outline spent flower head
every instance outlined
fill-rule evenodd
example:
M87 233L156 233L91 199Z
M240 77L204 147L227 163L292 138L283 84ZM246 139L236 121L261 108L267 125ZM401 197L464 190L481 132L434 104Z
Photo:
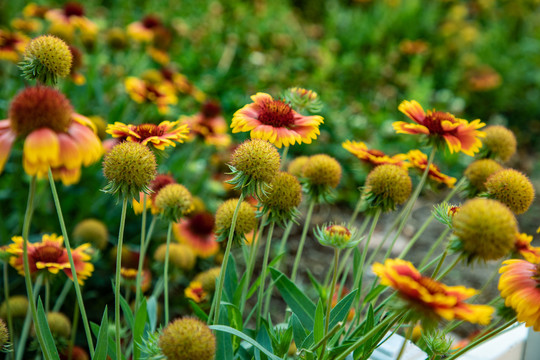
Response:
M260 198L264 195L275 175L279 171L280 165L280 156L275 147L265 140L255 139L246 141L237 147L232 156L229 166L231 173L234 177L228 183L232 184L236 190L243 191L245 195L254 195Z
M169 184L162 188L157 195L154 202L156 206L163 211L163 216L170 221L175 222L179 221L187 212L189 212L192 206L192 196L188 189L182 185L178 184Z
M339 185L342 174L342 168L338 161L332 157L325 154L319 154L309 157L304 166L302 172L303 172L301 180L305 191L312 200L319 203L329 201L333 195L333 190Z
M245 242L245 235L250 232L255 228L257 222L255 208L247 202L242 201L238 213L234 230L233 241L236 243L240 243ZM215 230L218 237L218 241L222 241L226 240L229 234L229 231L232 225L233 216L239 199L231 199L226 201L217 209L215 221Z
M464 175L467 179L468 183L466 189L467 195L472 198L478 194L486 191L485 183L488 178L493 174L503 169L503 167L497 162L491 159L481 159L473 162L465 169Z
M190 317L183 317L185 318L177 319L167 325L163 331L159 339L159 345L164 355L170 360L213 360L215 355L216 347L216 340L214 335L208 326L200 320Z
M484 129L486 135L482 142L483 142L483 146L481 150L481 156L484 157L496 159L506 163L514 154L517 148L517 141L513 132L504 126L496 125L492 126L489 126Z
M516 170L512 169L503 169L489 176L485 183L486 190L489 197L500 201L507 206L516 214L522 214L528 210L534 199L535 193L534 188L527 176Z
M396 206L404 203L410 196L412 189L412 182L407 171L398 165L388 164L376 166L368 175L364 188L364 197L371 209L379 208L383 211L389 211L394 210Z
M29 80L37 79L40 83L52 85L56 84L59 78L63 78L70 74L72 63L72 54L68 46L63 40L51 35L43 35L34 39L28 44L24 55L24 59L20 65L24 77Z
M132 199L141 192L150 193L149 185L156 175L156 160L154 154L145 146L139 143L127 142L123 142L112 148L103 161L103 173L109 182L102 191L113 194L117 194L122 198Z
M287 168L287 171L291 174L295 176L300 179L303 177L303 169L309 158L308 156L299 156L292 160L289 164Z
M355 247L362 239L359 234L356 228L350 228L343 224L325 224L316 228L315 232L315 236L321 245L325 246L332 247L339 250L342 249Z
M73 231L73 239L76 243L80 244L84 243L88 243L92 244L96 248L102 250L107 246L109 236L107 227L102 221L95 219L90 218L82 221L78 223L75 227Z
M270 184L270 188L262 198L261 201L263 208L259 211L259 215L268 214L268 220L284 226L290 220L295 221L300 214L297 208L300 204L302 199L302 188L297 178L294 176L286 172L278 172Z
M175 268L183 270L188 271L193 269L196 263L196 256L192 249L188 246L183 244L175 243L170 243L169 246L169 256L170 264ZM161 244L154 253L154 260L161 263L165 263L166 251L166 244Z

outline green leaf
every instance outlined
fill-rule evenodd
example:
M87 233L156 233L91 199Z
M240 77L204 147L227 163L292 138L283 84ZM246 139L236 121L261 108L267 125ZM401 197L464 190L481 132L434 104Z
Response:
M281 295L294 314L296 314L304 327L308 329L313 329L314 323L314 316L316 308L315 304L290 280L285 275L275 268L269 268L275 285L278 289Z
M105 308L101 321L101 325L97 334L97 341L95 350L93 360L107 360L108 345L107 342L108 327L109 327L108 321L107 306Z
M238 286L238 282L236 270L236 264L233 256L230 254L228 264L225 275L224 289L223 296L224 300L232 303L233 301L235 292Z
M215 359L226 360L233 360L233 346L232 339L230 334L226 332L217 332L216 335L216 340L217 346ZM218 321L220 323L228 323L228 319L227 310L224 305L221 305L222 309L220 311L220 315ZM236 331L238 330L232 329Z
M370 290L370 291L366 296L364 300L364 303L367 303L371 301L377 297L383 290L387 288L387 286L383 285L378 285Z
M249 289L246 299L248 299L256 293L260 284L261 280L260 274L255 280L253 284ZM274 265L280 260L283 255L284 254L282 254L277 256L268 264L268 268L272 267Z
M129 328L132 329L133 327L133 314L131 309L129 305L122 295L121 297L120 295L120 303L124 316L125 319Z
M134 348L133 353L134 360L139 360L140 356L140 348L136 345L141 343L148 317L147 310L146 298L143 297L139 307L135 315L135 319L134 324L132 331Z
M42 298L38 298L37 318L38 326L40 330L43 337L44 342L41 346L41 350L46 354L45 358L53 360L60 360L59 356L54 339L50 330L41 299Z
M317 291L319 295L319 297L325 298L326 297L325 292L326 294L326 290L324 286L320 283L318 281L313 275L309 269L307 269L307 274L312 284Z
M346 296L331 310L330 315L330 322L329 329L331 329L339 323L337 322L343 321L347 318L352 304L356 295L357 289Z
M273 350L270 337L269 336L267 330L265 326L261 326L256 338L257 342L266 349L270 351L271 352L273 352ZM263 354L257 349L254 350L255 358L257 360L267 360L267 356Z
M151 332L155 332L157 325L157 301L156 297L153 295L148 298L147 305L147 313L150 326L150 330Z
M210 325L210 329L225 333L231 334L237 336L243 340L249 343L254 346L271 359L274 360L282 360L270 352L264 347L256 341L247 335L239 331L228 326L220 325ZM222 359L224 358L218 357L216 354L216 359Z
M316 308L315 315L315 319L313 331L314 337L314 343L318 342L323 338L324 334L324 306L321 298L320 297Z
M297 345L297 346L301 346L304 342L307 336L307 333L305 329L302 325L300 321L297 316L293 313L291 316L290 321L290 326L292 327L294 340Z
M189 299L189 303L193 311L197 317L201 320L206 323L208 320L208 314L198 306L198 304L193 301L194 300Z

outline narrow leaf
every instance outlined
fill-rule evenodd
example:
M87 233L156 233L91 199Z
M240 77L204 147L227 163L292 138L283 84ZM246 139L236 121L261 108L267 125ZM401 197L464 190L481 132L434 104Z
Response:
M55 343L54 339L50 330L41 299L42 298L38 298L37 318L38 326L40 330L43 337L44 343L39 345L43 346L42 347L42 351L47 354L46 358L53 360L59 360L59 355Z
M97 341L95 350L93 360L106 360L107 358L108 346L107 342L108 326L109 328L108 322L107 305L105 308L101 321L101 325L97 334Z
M228 326L220 325L211 325L209 329L215 330L221 332L228 333L237 336L243 340L249 343L254 346L269 357L270 359L275 360L281 360L280 358L274 355L266 349L260 344L256 341L247 335L239 331ZM216 356L216 359L223 359Z

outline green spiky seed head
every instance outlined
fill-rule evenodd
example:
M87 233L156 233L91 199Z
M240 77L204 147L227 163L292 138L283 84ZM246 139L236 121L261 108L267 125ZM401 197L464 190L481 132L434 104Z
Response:
M468 179L472 186L474 186L477 191L482 192L486 191L485 183L488 177L500 170L504 169L499 163L491 159L481 159L473 162L468 166L464 173L465 177Z
M9 334L8 329L4 320L0 319L0 349L2 349L2 347L8 343L9 339Z
M287 171L298 178L302 178L303 176L303 169L305 165L309 158L308 156L299 156L290 162L288 166Z
M171 221L176 222L188 212L191 208L193 200L192 201L192 196L188 189L182 185L178 184L169 184L162 188L158 193L154 201L156 206L163 211L163 216Z
M302 198L301 194L302 190L300 183L296 177L286 172L278 172L271 184L271 190L268 190L267 194L262 200L262 204L271 208L284 211L288 211L297 207L300 205Z
M266 183L270 183L280 168L280 157L276 148L268 142L260 139L253 139L246 141L237 147L231 158L231 165L237 170L243 173L256 181L261 181Z
M486 149L489 157L494 157L504 162L508 161L516 151L517 143L514 133L510 130L503 126L497 125L485 127L484 131L486 136L482 141L483 145Z
M215 267L210 269L196 275L193 281L195 281L200 282L204 291L209 292L213 292L215 289L215 284L221 270L221 267Z
M509 209L499 201L485 198L477 198L467 201L453 217L453 224L454 234L460 243L460 249L472 260L476 258L484 260L496 260L508 254L514 247L515 238L518 230L516 218Z
M410 196L412 188L412 182L407 171L400 166L391 164L384 164L376 167L368 174L365 185L365 193L371 207L377 207L382 206L383 211L393 210L396 206L404 203Z
M217 209L215 223L216 234L219 236L219 240L225 240L228 236L232 222L234 213L239 199L231 199L226 201ZM234 231L237 243L240 239L244 239L244 235L252 231L256 225L257 221L254 207L247 202L243 201L240 205Z
M485 184L489 196L500 201L510 208L515 214L522 214L528 210L533 201L535 193L533 186L529 179L525 175L518 171L513 169L504 169L495 173L488 178Z
M73 57L68 45L62 40L57 37L50 35L43 35L34 39L27 45L24 56L24 60L21 64L21 68L25 77L30 80L36 79L45 84L56 84L58 77L63 78L70 74Z
M9 296L9 309L12 317L17 318L25 318L27 311L29 305L27 297L22 295ZM7 318L7 304L5 300L0 307L0 318Z
M159 339L159 346L166 357L170 360L213 360L215 355L216 347L216 340L214 335L208 326L197 318L185 317L180 319L175 320L167 325L163 331Z
M62 313L58 312L49 312L47 315L47 321L52 334L56 336L68 339L71 333L71 321L67 316Z
M303 177L312 184L327 186L331 188L336 188L340 183L342 172L341 166L337 160L325 154L320 154L309 157L303 168Z
M149 186L151 181L155 178L157 165L155 157L151 150L139 143L131 142L122 142L112 148L103 161L103 173L109 182L104 191L114 194L118 194L122 197L133 198L138 198L140 192L150 194Z
M73 231L73 238L76 242L80 244L84 243L88 243L92 244L95 248L102 250L107 246L109 234L106 225L102 221L95 219L85 219L76 225Z
M11 103L9 110L10 128L18 135L25 136L37 129L45 127L53 130L58 133L66 132L72 120L73 109L68 99L61 93L57 90L49 87L41 86L28 87L18 93Z
M196 256L192 249L188 246L183 244L175 243L169 243L169 260L171 265L179 269L187 271L191 270L194 268L196 261ZM166 244L161 244L156 250L154 254L154 259L159 262L164 263L166 255Z

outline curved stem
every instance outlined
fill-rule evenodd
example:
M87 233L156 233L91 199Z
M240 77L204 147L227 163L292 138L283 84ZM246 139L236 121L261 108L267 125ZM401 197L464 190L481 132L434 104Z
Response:
M213 324L218 324L220 311L221 300L223 288L224 286L225 276L228 264L231 249L233 240L234 232L239 211L242 202L245 196L244 191L242 191L239 198L233 215L225 252L219 276L218 288L217 286L215 294L216 299L212 307L214 311L215 316L214 317ZM209 315L208 322L211 322L211 317Z
M334 265L333 272L332 281L329 298L328 299L326 315L325 324L325 328L323 334L323 338L327 335L329 328L330 318L330 314L332 306L332 302L336 286L339 260L339 251L336 247L334 250ZM322 345L322 348L320 357L322 360L326 349L327 340L325 340Z
M60 293L57 297L56 300L52 309L53 312L58 312L62 306L71 288L72 282L69 278L65 282L63 287Z
M145 244L146 228L147 206L147 195L145 192L143 196L142 224L141 225L141 237L140 244L139 257L138 268L136 278L136 289L135 306L134 310L136 314L139 307L140 302L141 298L141 284L144 261L146 247Z
M116 353L117 359L120 359L122 354L121 343L121 326L120 322L121 318L120 311L120 276L122 253L123 240L128 199L125 196L123 199L120 225L117 248L116 266L115 283L115 331Z
M4 293L6 308L7 319L9 335L9 340L15 349L16 345L14 342L14 335L13 320L12 315L10 309L10 302L9 304L10 296L9 287L8 266L8 262L4 260L3 267L3 275L4 289ZM15 354L12 350L11 354L11 358L15 360Z
M404 338L403 343L401 347L397 357L396 360L400 360L402 357L405 351L407 344L408 340L412 337L413 326L410 324L409 323L409 327Z
M256 258L261 236L264 230L265 225L267 217L268 216L264 215L260 222L261 224L259 228L254 234L253 240L250 246L250 251L247 265L246 270L246 278L244 282L241 296L240 309L240 313L243 313L247 296L247 293L249 289L249 285L254 268Z
M271 222L269 226L263 261L261 273L260 277L261 277L257 299L257 329L260 329L262 309L263 297L265 283L267 266L271 247L271 244L275 222Z
M168 282L168 278L169 256L169 251L171 238L172 228L172 222L169 222L167 234L166 247L165 259L164 266L164 305L165 321L165 325L169 323L169 301Z
M291 275L291 281L295 281L297 273L298 268L300 261L307 234L311 221L311 219L315 203L315 201L311 199L307 213L302 233L300 241L294 263Z
M357 202L354 210L353 213L350 218L348 224L349 229L355 221L358 214L360 210L363 201L361 193L360 196Z
M50 282L48 274L45 274L44 279L45 277L44 283L45 281L45 313L48 314L50 309Z
M77 333L77 330L79 318L79 307L77 302L76 301L74 308L72 327L72 332L69 340L68 349L68 360L72 360L72 350L74 346Z
M60 225L69 262L72 276L75 287L76 295L84 327L90 354L93 358L94 348L91 332L82 296L81 290L76 271L73 270L76 269L72 254L69 238L66 228L63 216L59 199L51 170L49 167L48 176L51 190Z

